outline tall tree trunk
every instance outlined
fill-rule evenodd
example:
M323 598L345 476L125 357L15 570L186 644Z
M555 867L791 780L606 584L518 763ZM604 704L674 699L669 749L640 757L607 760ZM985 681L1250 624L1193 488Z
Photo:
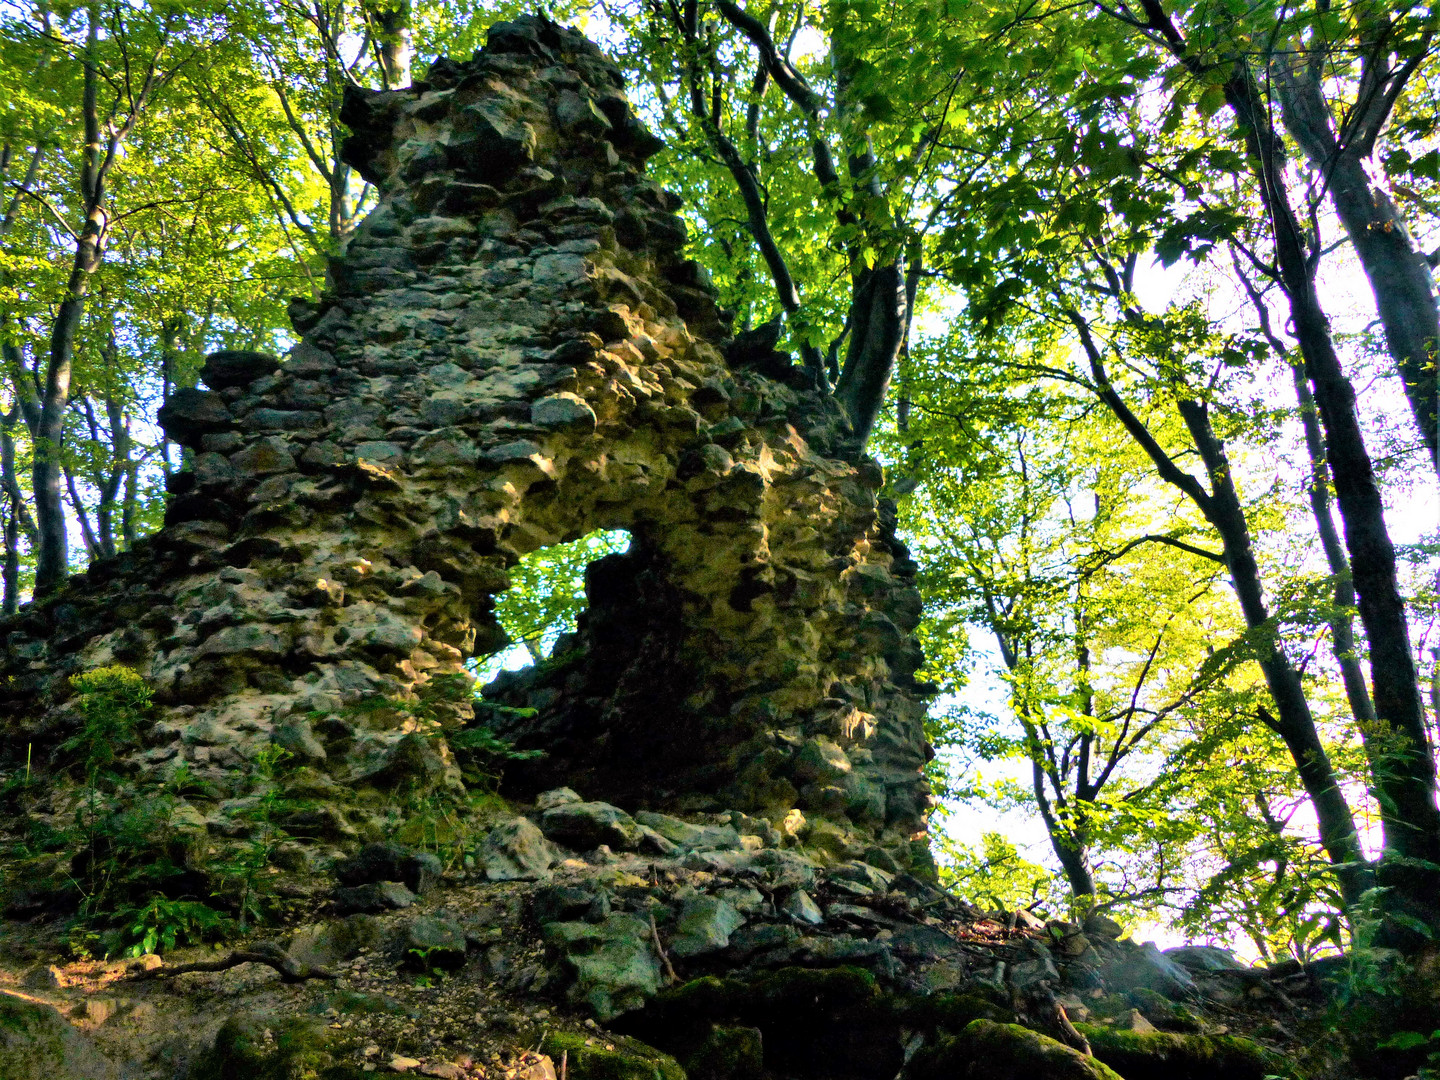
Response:
M1064 312L1077 329L1095 384L1097 394L1154 464L1159 477L1186 495L1220 535L1232 584L1248 628L1271 634L1259 662L1279 718L1260 715L1285 744L1316 815L1321 842L1335 870L1346 906L1352 908L1373 882L1359 844L1354 818L1317 731L1298 673L1280 648L1269 620L1249 529L1222 444L1215 436L1205 406L1190 400L1176 401L1212 484L1210 492L1176 464L1110 383L1103 357L1085 319L1071 307Z
M1056 811L1056 801L1060 803L1061 813L1066 809L1061 777L1047 772L1041 733L1024 697L1016 697L1013 705L1025 733L1027 750L1032 766L1032 790L1051 845L1074 897L1094 897L1098 891L1094 877L1089 848L1084 837L1083 817L1073 826L1067 825ZM991 626L1004 663L1013 678L1019 671L1018 657L1012 642L1006 633L1001 630L995 611L991 606ZM1047 781L1054 786L1057 800L1052 800L1047 790ZM1077 818L1084 812L1076 808Z
M1247 162L1259 186L1274 236L1276 260L1323 428L1362 620L1370 648L1371 683L1376 714L1386 727L1389 744L1373 768L1374 789L1379 800L1387 848L1404 862L1440 864L1440 812L1435 803L1435 763L1426 727L1405 608L1399 589L1395 554L1385 521L1381 496L1359 423L1354 389L1343 373L1315 287L1301 228L1284 185L1282 143L1270 122L1267 105L1247 66L1239 62L1226 87L1226 97L1243 129ZM1426 912L1440 926L1440 873L1404 872L1396 883L1407 905Z
M377 46L384 89L391 90L410 86L412 12L410 0L367 0L364 10Z
M1336 135L1322 89L1320 65L1298 60L1293 66L1275 64L1276 80L1285 126L1324 179L1331 204L1344 227L1369 282L1388 347L1402 381L1412 411L1435 469L1440 472L1440 444L1437 440L1437 357L1440 353L1440 319L1430 267L1389 196L1371 181L1364 167L1385 117L1368 118L1343 144Z
M100 18L97 4L91 3L84 59L83 113L85 145L79 183L86 216L77 240L71 271L53 326L39 424L36 432L32 483L39 534L35 590L37 596L53 591L68 575L68 541L62 489L64 424L68 409L75 345L92 276L101 263L108 218L103 207L103 152L98 111L98 74L96 54Z
M68 467L62 467L66 488L71 506L81 531L83 545L89 562L93 562L104 555L91 523L89 515L83 501L78 492L73 475Z
M33 518L28 509L24 495L20 487L16 462L13 428L23 411L18 402L8 415L0 415L0 488L7 499L21 533L33 548L38 538L38 532Z
M862 445L868 438L879 415L898 359L908 320L907 293L904 268L900 260L865 270L857 280L852 299L850 340L845 364L835 388L835 395L845 410Z
M1248 629L1271 635L1260 647L1259 663L1276 709L1276 717L1268 722L1287 747L1316 813L1321 840L1339 879L1347 906L1353 907L1372 883L1362 855L1353 816L1320 738L1298 672L1280 647L1264 599L1262 583L1247 522L1223 444L1216 436L1205 405L1181 398L1176 403L1210 479L1211 496L1202 511L1221 537L1232 584Z
M130 471L130 457L131 447L128 427L122 408L114 396L112 375L111 386L107 387L105 403L108 437L111 449L110 460L99 485L99 499L96 510L97 537L100 554L104 557L112 557L118 550L115 538L115 513L122 485ZM98 428L91 420L94 436L98 438ZM87 416L94 417L87 398Z
M16 506L7 493L3 527L3 565L0 569L0 610L0 617L9 617L18 611L20 558L19 545L19 517Z
M1257 182L1273 236L1280 281L1290 303L1291 319L1321 418L1358 599L1359 613L1369 642L1373 699L1379 722L1387 726L1394 744L1372 777L1384 824L1388 859L1381 864L1382 884L1389 885L1392 908L1408 909L1408 914L1440 928L1440 855L1440 812L1435 803L1435 763L1425 724L1404 604L1399 593L1394 550L1384 521L1383 506L1357 416L1355 394L1340 365L1316 291L1301 229L1284 183L1284 146L1274 127L1269 106L1243 57L1235 59L1223 93L1241 129L1247 166ZM1159 0L1140 0L1149 28L1192 75L1205 77L1206 65L1191 49ZM1393 922L1388 931L1404 944L1416 944Z
M137 539L137 525L136 516L138 496L138 475L139 463L133 457L127 460L124 481L124 487L121 506L121 535L125 550L133 548Z
M1333 598L1334 610L1328 621L1331 630L1333 651L1340 670L1351 712L1361 730L1372 727L1377 716L1361 666L1350 613L1355 606L1355 591L1348 559L1335 526L1332 514L1325 450L1316 407L1301 364L1290 364L1311 468L1307 488L1313 516L1331 575L1335 582Z

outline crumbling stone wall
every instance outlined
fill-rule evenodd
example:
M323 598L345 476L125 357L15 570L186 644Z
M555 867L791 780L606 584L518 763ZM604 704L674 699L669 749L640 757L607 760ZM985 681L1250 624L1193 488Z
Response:
M208 390L180 391L161 416L167 431L193 452L193 468L175 477L164 530L126 555L100 565L0 628L0 712L8 718L10 749L58 744L69 724L67 676L108 662L132 665L150 680L164 714L130 764L143 772L181 760L219 786L271 739L347 785L461 784L441 731L470 721L468 704L451 701L436 730L408 711L353 708L380 698L411 700L471 658L505 644L492 604L520 555L601 528L630 530L633 549L591 569L589 614L560 656L494 692L539 711L508 734L549 752L532 783L575 781L588 796L638 805L720 804L781 816L795 807L834 826L823 837L840 856L878 845L904 859L926 811L923 687L916 684L919 596L873 461L857 454L840 408L758 334L733 340L701 268L684 258L680 200L643 176L643 161L660 147L626 103L618 70L579 34L535 17L492 28L487 47L467 64L441 59L409 90L357 94L346 102L347 157L383 194L331 272L333 287L320 304L291 309L301 340L283 360L243 352L212 355L201 375Z

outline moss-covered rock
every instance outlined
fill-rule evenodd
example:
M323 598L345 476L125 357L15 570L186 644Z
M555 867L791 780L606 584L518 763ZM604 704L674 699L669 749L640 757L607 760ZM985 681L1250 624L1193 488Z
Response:
M301 1019L269 1021L254 1016L241 1016L228 1019L217 1032L213 1045L192 1066L187 1080L357 1080L366 1075L359 1064L344 1061L350 1047L338 1034L315 1021Z
M111 1080L118 1074L113 1065L55 1009L46 1005L0 994L0 1076L7 1080Z
M1101 1025L1076 1025L1090 1043L1095 1057L1122 1074L1126 1080L1261 1080L1270 1075L1291 1076L1297 1075L1283 1060L1251 1041L1237 1036L1124 1031Z
M755 981L747 996L752 1008L762 1015L815 1015L832 1017L845 1008L876 1002L881 995L874 976L870 972L855 967L844 966L828 969L813 969L796 967L782 968Z
M549 1032L542 1041L541 1052L553 1058L558 1072L563 1058L569 1080L687 1080L686 1073L673 1058L634 1038L607 1036L605 1041L572 1032Z
M754 1027L717 1026L713 1027L708 1037L685 1063L685 1069L691 1080L755 1080L765 1075L762 1032Z
M910 1000L899 1007L908 1028L959 1034L974 1020L983 1019L1001 1023L1013 1023L1016 1018L1013 1010L977 993L939 994Z
M933 1047L923 1048L914 1055L905 1074L907 1080L1068 1080L1123 1080L1104 1064L1046 1036L1015 1024L1003 1024L981 1019L970 1023L960 1035L943 1039Z
M789 967L748 979L705 977L662 992L643 1009L620 1020L624 1030L658 1046L686 1063L700 1063L720 1048L715 1041L739 1038L722 1033L754 1029L753 1052L763 1051L765 1067L783 1075L894 1075L904 1062L900 1033L902 1013L894 999L881 992L872 973L852 967L817 969Z

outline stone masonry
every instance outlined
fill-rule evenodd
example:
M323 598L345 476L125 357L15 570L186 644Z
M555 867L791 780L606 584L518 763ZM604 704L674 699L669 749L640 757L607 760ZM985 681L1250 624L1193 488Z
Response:
M840 408L758 332L733 339L701 267L685 259L680 200L643 176L644 160L661 146L628 106L617 69L578 33L533 17L491 28L488 46L467 63L441 59L409 90L356 94L346 103L347 157L383 194L332 271L323 302L291 308L300 341L283 360L249 352L211 355L199 389L177 392L160 419L191 452L191 467L174 478L164 529L0 627L0 703L9 755L52 752L74 728L67 677L107 663L135 667L154 687L161 716L128 764L141 773L182 762L223 790L271 740L352 789L408 784L460 788L446 735L475 721L468 700L443 700L425 712L403 707L506 643L492 606L521 555L604 528L630 531L632 550L593 565L583 626L549 663L492 687L493 697L537 711L509 724L505 734L548 755L517 782L537 788L562 783L629 807L736 808L782 820L794 808L831 827L822 837L839 859L879 846L905 864L924 829L927 762L913 564L895 534L878 464L858 453Z

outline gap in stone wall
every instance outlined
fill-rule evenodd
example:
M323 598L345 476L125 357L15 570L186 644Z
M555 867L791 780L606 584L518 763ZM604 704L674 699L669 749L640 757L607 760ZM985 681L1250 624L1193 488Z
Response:
M495 616L512 643L496 653L473 659L469 665L481 689L503 671L517 671L550 658L563 637L575 632L578 618L586 606L585 575L590 564L608 555L624 553L630 549L631 535L622 529L599 529L575 540L540 548L523 556L509 571L510 588L495 598Z

